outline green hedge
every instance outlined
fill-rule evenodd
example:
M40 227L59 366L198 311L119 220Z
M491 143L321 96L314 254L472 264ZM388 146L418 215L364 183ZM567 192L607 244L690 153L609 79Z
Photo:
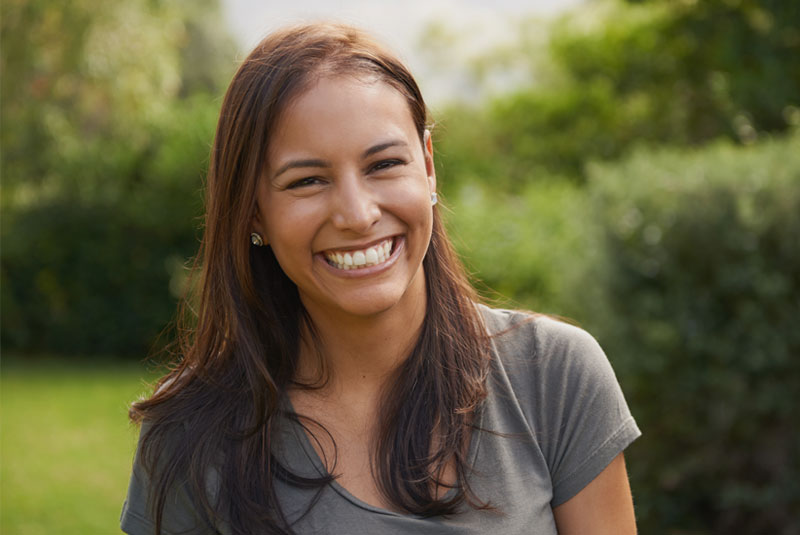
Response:
M202 182L214 125L217 105L210 96L199 95L179 103L153 127L149 143L130 158L114 159L98 169L87 169L83 177L88 184L82 189L44 191L26 200L22 194L3 208L0 235L2 242L0 311L3 319L1 327L3 350L63 354L109 354L145 357L173 316L186 274L185 265L198 248L202 209Z
M644 437L629 450L629 466L642 533L800 533L800 472L798 468L800 432L796 413L800 394L800 135L796 134L745 149L718 144L701 151L641 152L615 166L595 166L589 170L591 195L604 231L604 269L596 271L605 296L606 311L590 321L613 361Z
M445 217L457 249L481 292L490 300L502 306L519 307L554 314L567 315L579 320L588 317L583 296L585 264L598 255L599 240L597 230L585 216L589 213L589 203L584 189L567 181L551 180L530 183L516 194L490 188L482 182L465 183L451 196L445 199Z

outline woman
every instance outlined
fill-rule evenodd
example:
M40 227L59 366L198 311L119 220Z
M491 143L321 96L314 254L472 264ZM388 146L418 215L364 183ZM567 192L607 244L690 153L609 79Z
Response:
M181 348L181 361L160 383L152 397L133 405L131 415L143 428L121 526L129 533L415 533L634 533L636 525L621 451L639 435L605 356L591 337L578 329L548 319L478 306L438 219L432 140L426 125L426 108L415 81L401 63L359 31L345 26L321 24L290 28L267 37L241 65L224 99L212 154L207 187L207 213L195 321Z

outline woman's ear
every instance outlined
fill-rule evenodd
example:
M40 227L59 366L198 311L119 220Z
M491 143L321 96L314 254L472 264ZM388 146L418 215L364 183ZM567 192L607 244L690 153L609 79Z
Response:
M430 190L431 194L436 192L436 181L434 161L432 140L432 136L430 131L426 129L424 133L423 145L425 161L426 171L429 183Z
M264 226L261 221L260 215L256 209L251 222L251 243L254 243L252 239L252 233L258 234L261 241L261 245L267 246L268 242Z

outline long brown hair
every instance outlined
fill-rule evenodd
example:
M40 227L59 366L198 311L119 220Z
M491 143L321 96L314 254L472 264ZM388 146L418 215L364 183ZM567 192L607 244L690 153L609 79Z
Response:
M213 524L223 520L236 533L288 533L292 531L280 508L274 485L276 479L307 488L322 488L333 476L309 479L293 474L272 456L275 425L282 406L281 400L294 379L302 325L313 327L300 302L296 286L284 274L269 247L252 247L249 241L258 180L266 162L266 152L277 117L316 77L328 75L367 76L389 84L405 96L422 144L428 114L418 86L403 64L357 29L342 25L315 24L288 28L266 37L245 60L233 78L222 105L208 172L206 226L197 265L196 296L185 299L179 314L179 359L149 399L132 404L131 420L145 423L140 454L152 480L151 503L159 532L169 490L181 478L187 479L198 509ZM435 208L432 238L423 262L427 292L427 310L419 338L382 398L373 464L381 493L397 509L422 516L454 514L464 502L476 507L485 506L470 490L466 455L476 412L485 395L489 361L489 345L472 290L453 251ZM456 491L439 498L436 488L447 485L439 479L447 462L456 466ZM209 466L216 472L214 495L208 494Z

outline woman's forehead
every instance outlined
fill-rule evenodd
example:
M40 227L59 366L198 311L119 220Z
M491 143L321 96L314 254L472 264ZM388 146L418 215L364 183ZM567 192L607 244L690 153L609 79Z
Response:
M300 87L296 94L289 98L279 113L277 123L296 113L299 107L313 107L316 103L324 108L327 102L333 102L342 100L349 95L357 94L361 97L372 95L381 94L388 99L385 105L390 105L389 99L398 104L402 101L406 101L406 97L395 85L384 78L372 73L318 73L311 76Z
M404 95L392 85L375 77L370 78L346 76L318 78L292 100L278 118L271 136L269 153L273 153L287 148L318 144L341 144L347 140L372 142L374 137L416 136L416 129L409 105Z

